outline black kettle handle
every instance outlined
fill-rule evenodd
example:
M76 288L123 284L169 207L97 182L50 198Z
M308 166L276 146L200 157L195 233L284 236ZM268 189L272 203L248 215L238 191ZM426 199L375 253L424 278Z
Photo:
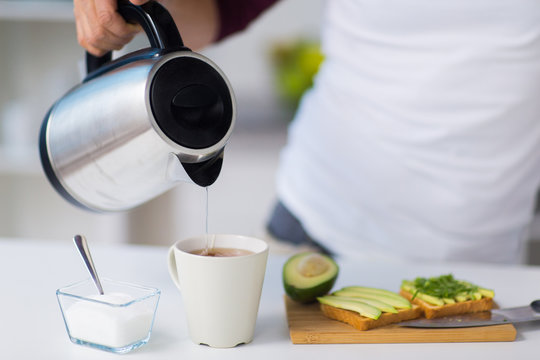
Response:
M145 32L152 48L168 51L178 49L183 47L183 42L174 20L166 9L156 1L151 1L140 6L135 5L127 0L119 0L117 12L128 22L140 24ZM102 56L98 57L86 52L86 61L87 73L93 72L108 62L112 60L112 52L109 52Z

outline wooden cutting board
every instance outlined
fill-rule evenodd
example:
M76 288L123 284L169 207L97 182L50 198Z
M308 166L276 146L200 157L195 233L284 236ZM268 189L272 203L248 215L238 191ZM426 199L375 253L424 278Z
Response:
M392 325L365 331L360 331L347 324L336 321L325 317L320 310L318 303L308 304L299 304L285 296L285 304L291 339L294 344L318 344L349 343L433 343L462 342L487 342L514 341L517 333L515 327L511 324L467 328L427 329L401 327L397 325Z

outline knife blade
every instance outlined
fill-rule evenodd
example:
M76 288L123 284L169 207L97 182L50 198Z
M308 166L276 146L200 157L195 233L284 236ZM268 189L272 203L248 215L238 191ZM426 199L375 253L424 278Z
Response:
M534 300L530 305L518 307L502 309L496 309L489 311L444 317L432 319L425 319L425 318L407 321L399 323L400 326L423 328L449 328L472 327L496 325L511 323L516 323L534 321L540 320L540 300Z

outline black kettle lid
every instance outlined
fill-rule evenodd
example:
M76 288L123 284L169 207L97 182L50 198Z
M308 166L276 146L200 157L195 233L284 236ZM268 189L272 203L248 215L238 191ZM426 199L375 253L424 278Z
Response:
M207 59L195 53L185 51L180 55L171 57L161 65L155 73L150 86L150 102L153 114L157 124L166 136L176 143L184 147L194 149L201 149L213 146L225 137L231 126L234 117L232 90L220 72Z

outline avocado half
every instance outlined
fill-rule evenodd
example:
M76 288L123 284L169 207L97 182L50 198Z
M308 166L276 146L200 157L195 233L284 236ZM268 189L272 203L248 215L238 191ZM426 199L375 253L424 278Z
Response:
M283 283L286 294L292 299L298 302L305 303L315 301L317 297L327 294L333 286L337 278L339 271L339 267L333 259L326 255L313 252L305 252L293 256L287 260L283 267Z

